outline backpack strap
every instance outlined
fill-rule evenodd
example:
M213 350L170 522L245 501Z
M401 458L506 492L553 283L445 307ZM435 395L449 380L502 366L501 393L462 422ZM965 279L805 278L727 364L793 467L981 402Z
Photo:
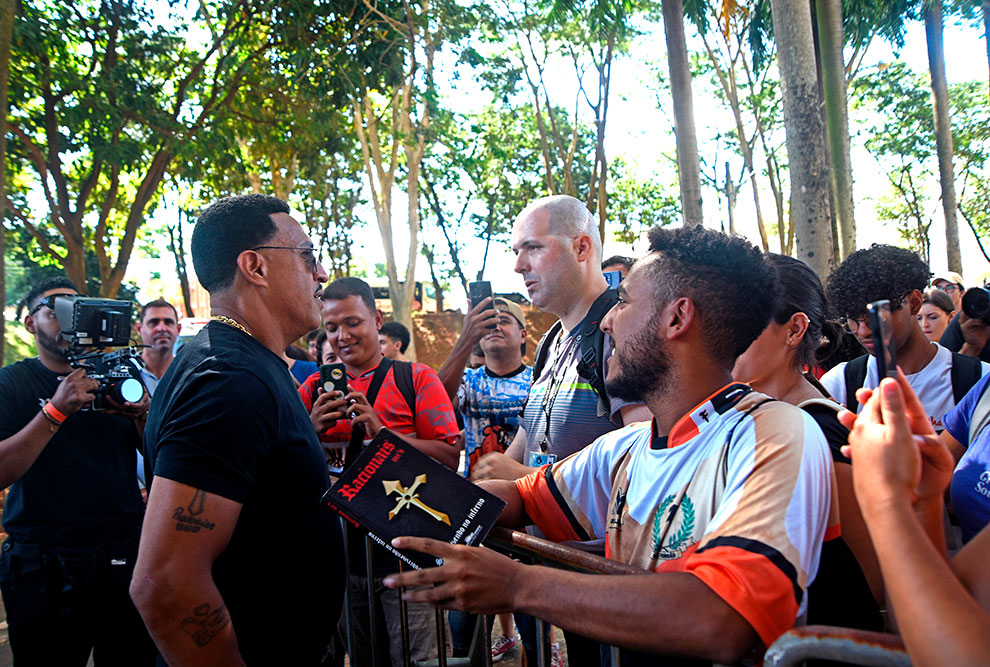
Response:
M979 358L953 352L950 372L954 401L957 405L966 394L982 377L982 365Z
M562 329L562 322L558 320L544 335L539 342L534 355L534 363L532 373L531 383L535 384L545 366L549 353L549 342L555 339Z
M813 398L804 400L797 404L797 407L804 409L811 406L817 406L815 405L826 407L831 409L838 413L844 409L843 406L831 399L822 397L823 398Z
M397 388L400 392L405 400L414 418L416 414L416 409L415 404L416 396L413 382L412 363L405 361L393 361L393 377Z
M854 413L858 413L859 409L859 404L856 398L856 391L863 386L867 372L867 366L870 355L866 354L849 361L844 368L845 394L845 402L847 409Z
M593 304L580 326L580 347L581 357L577 366L578 373L587 379L599 397L606 410L606 414L610 416L611 410L610 401L606 391L602 360L604 353L604 342L605 334L600 327L602 319L619 300L617 291L610 288L601 294Z
M375 371L373 375L367 391L365 395L370 405L374 406L380 388L384 381L389 369L393 363L391 359L384 357ZM363 440L366 432L364 428L360 425L351 429L351 436L345 454L345 468L349 467L361 452Z

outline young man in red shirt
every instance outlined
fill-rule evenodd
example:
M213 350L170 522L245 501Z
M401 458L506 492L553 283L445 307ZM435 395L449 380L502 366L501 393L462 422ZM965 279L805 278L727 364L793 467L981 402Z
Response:
M402 435L411 444L456 471L459 460L459 431L452 405L436 372L424 364L393 361L382 356L378 335L384 318L376 307L370 286L360 279L347 277L330 283L323 291L323 322L331 347L345 365L348 378L348 394L342 398L337 392L319 393L319 375L310 377L300 388L300 394L309 410L314 427L331 455L331 466L343 463L342 455L352 440L365 444L385 427ZM353 530L348 539L353 628L354 632L352 666L363 667L371 663L371 637L366 592L367 582L363 538L360 532ZM402 654L398 592L385 589L382 582L385 576L398 571L398 560L383 549L376 547L372 565L375 600L384 615L388 632L379 633L381 650L390 652L393 667L402 665ZM408 605L410 658L417 661L436 657L433 609L426 604ZM371 398L367 394L376 384L379 388Z

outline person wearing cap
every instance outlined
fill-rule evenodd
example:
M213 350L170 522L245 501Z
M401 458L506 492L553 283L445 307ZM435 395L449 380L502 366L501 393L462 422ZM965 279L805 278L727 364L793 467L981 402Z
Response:
M464 419L465 462L464 475L470 477L472 465L476 465L482 457L493 452L504 453L519 428L520 418L527 401L532 370L522 362L526 347L525 317L521 308L513 302L499 298L488 298L469 310L460 335L449 356L438 373L455 407ZM485 362L483 366L465 370L475 344L481 346Z
M931 281L930 286L946 293L952 299L955 311L959 311L961 308L962 295L965 289L962 277L958 272L947 271L938 274Z
M526 321L522 310L516 303L500 298L494 298L494 309L488 306L492 301L487 298L467 313L462 331L450 355L438 373L451 399L464 420L464 475L470 478L472 469L485 457L495 453L504 453L515 436L528 398L533 369L522 362L526 349ZM466 656L470 647L475 617L464 612L452 611L449 616L455 657ZM494 638L491 659L498 660L516 646L511 613L498 616L502 635ZM464 370L478 345L484 354L482 365Z
M954 272L944 272L932 280L932 285L945 292L951 297L955 306L956 314L949 322L939 340L939 344L954 352L969 356L977 357L984 362L990 362L990 325L982 320L975 320L966 316L962 308L962 298L965 288L960 275Z

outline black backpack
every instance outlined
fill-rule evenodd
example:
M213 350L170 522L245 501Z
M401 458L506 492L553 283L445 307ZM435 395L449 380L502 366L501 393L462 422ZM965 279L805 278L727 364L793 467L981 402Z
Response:
M592 305L578 329L581 357L577 367L578 373L588 381L602 402L608 414L611 414L611 405L606 391L602 362L605 334L600 328L601 321L608 312L618 301L618 295L616 289L608 289L600 295ZM532 383L536 382L546 364L549 353L547 341L553 341L562 330L562 323L558 320L542 338L536 349L532 377Z
M954 399L957 405L973 385L980 380L982 373L981 361L977 358L953 352L950 375ZM867 365L870 355L866 354L849 361L844 368L844 375L846 395L846 405L849 410L855 413L859 411L859 404L855 396L856 390L863 386L867 371Z

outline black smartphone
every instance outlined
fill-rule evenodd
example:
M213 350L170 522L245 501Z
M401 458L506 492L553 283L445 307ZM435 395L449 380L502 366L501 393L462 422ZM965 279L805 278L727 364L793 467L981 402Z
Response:
M478 281L469 283L469 297L471 309L475 308L478 304L486 298L494 296L493 294L490 281ZM482 311L494 310L494 302L490 302ZM490 329L494 329L496 325L492 324L486 328Z
M622 275L620 271L608 271L603 273L603 277L604 276L610 289L617 289L622 279Z
M869 314L874 355L877 361L878 379L888 377L897 378L897 365L895 352L892 339L891 306L889 300L882 300L868 304L867 309Z
M347 379L344 363L323 364L319 369L320 377L320 384L324 392L336 391L340 391L342 396L347 394Z

